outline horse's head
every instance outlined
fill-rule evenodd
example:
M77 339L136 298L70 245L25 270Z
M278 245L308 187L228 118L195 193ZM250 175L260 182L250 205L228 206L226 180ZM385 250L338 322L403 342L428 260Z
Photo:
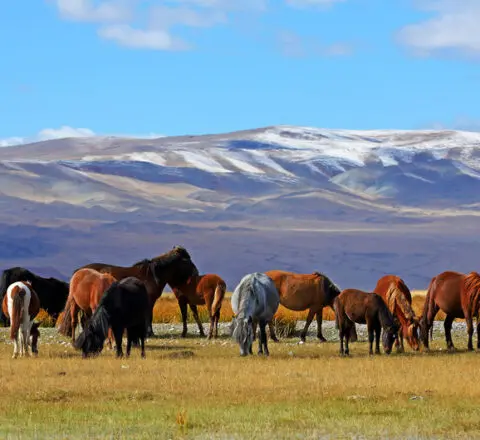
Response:
M32 352L34 355L38 355L38 340L40 336L39 325L41 324L33 322L32 325L30 332L30 343Z
M239 345L240 349L240 356L246 356L252 353L253 337L253 326L252 319L251 317L247 319L243 318L232 318L232 337L236 340Z
M414 351L418 351L420 349L420 345L419 328L420 328L418 319L417 318L413 318L404 332L404 336L406 339L408 343Z
M398 327L396 324L391 325L388 329L383 331L382 340L384 351L387 355L391 353L393 345L397 337Z
M175 246L172 250L161 256L151 260L150 266L156 283L158 284L167 283L173 288L178 286L184 283L193 276L198 276L199 272L186 249L180 246Z

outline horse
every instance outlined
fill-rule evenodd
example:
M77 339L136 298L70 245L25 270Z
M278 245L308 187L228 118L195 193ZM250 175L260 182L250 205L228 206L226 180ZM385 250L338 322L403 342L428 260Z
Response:
M75 348L82 351L82 357L86 358L91 355L98 355L103 349L103 345L109 328L112 329L116 344L116 358L123 357L122 338L125 329L127 334L127 343L126 356L129 357L133 340L140 340L141 357L145 359L145 340L147 331L150 302L145 284L140 280L134 277L127 277L119 281L114 282L105 292L96 310L84 329L75 342Z
M269 357L269 352L267 343L266 326L267 322L271 320L279 307L280 301L279 294L272 279L263 273L256 272L244 276L233 292L231 299L231 303L232 309L235 315L232 321L232 336L236 340L240 347L240 355L245 356L252 353L253 335L254 332L253 327L254 322L258 322L260 329L259 347L258 354L264 354Z
M404 280L397 276L393 275L385 275L379 279L373 292L381 296L387 305L390 311L399 324L401 328L397 336L395 343L397 352L404 352L404 347L403 338L405 338L410 346L414 351L418 351L420 347L419 335L418 331L419 327L419 323L412 306L412 298L411 293Z
M42 308L56 320L64 307L69 293L69 285L65 282L52 277L48 278L41 277L22 267L13 267L3 271L0 280L0 301L2 300L9 285L17 281L29 281L40 299L40 307ZM8 325L6 318L3 314L1 318L5 325Z
M429 350L429 331L433 325L435 317L439 310L442 310L446 315L444 322L445 335L447 348L450 352L455 350L451 335L451 330L452 324L455 318L461 318L466 320L468 337L468 342L467 351L473 351L473 318L477 318L477 349L480 349L480 319L479 315L480 299L480 275L476 272L471 272L467 274L451 271L445 271L432 278L428 288L422 313L420 320L420 328L421 338L426 350Z
M166 285L169 284L172 289L185 282L192 276L199 275L198 269L193 262L188 252L184 247L178 246L174 246L171 250L159 256L149 259L144 259L130 266L117 266L104 263L92 263L78 268L75 272L83 268L90 268L105 273L110 273L118 280L128 277L133 276L141 280L145 283L149 297L150 302L149 323L147 332L147 336L154 336L152 324L153 320L153 308L157 299L161 296ZM199 327L201 336L205 336L201 327L197 309L195 305L190 305L190 307ZM187 308L179 304L182 315L186 320Z
M383 336L382 341L385 353L390 355L399 328L387 306L380 295L372 292L366 292L355 289L345 289L334 300L335 319L336 327L339 331L340 343L340 355L349 355L349 348L350 330L354 323L363 324L367 325L369 344L369 354L373 356L373 349L374 333L376 345L375 353L380 355L380 348L379 344L381 331L383 328ZM344 347L344 338L345 340L345 350Z
M11 321L10 339L14 341L14 349L12 358L22 357L25 355L30 356L29 349L36 355L38 354L37 343L39 334L38 329L38 323L34 328L32 335L32 340L30 337L34 319L40 310L40 299L29 281L18 281L9 285L2 302L2 311Z
M85 319L82 323L82 327L86 324L85 320L91 317L97 308L102 296L109 286L117 280L112 275L107 273L101 273L92 269L82 269L74 273L70 281L70 292L65 306L63 319L58 329L61 334L65 336L71 336L73 345L75 342L75 330L78 323L78 313L82 311ZM111 349L111 338L109 338L109 345Z
M215 274L203 274L205 275L191 276L187 282L173 289L175 295L181 307L183 306L186 310L187 304L200 305L206 305L209 314L210 322L210 327L208 339L211 339L215 329L215 340L218 336L218 323L220 316L220 311L226 290L226 283L221 277ZM187 335L187 314L182 312L183 326L182 338ZM201 320L198 325L202 327Z
M322 318L323 308L328 306L333 309L333 302L335 298L340 293L340 289L324 274L317 272L310 274L299 274L292 272L277 270L272 270L264 273L273 280L280 296L280 303L288 309L296 311L302 311L309 309L308 314L304 328L301 334L301 341L305 342L308 329L314 317L316 316L317 324L317 336L320 342L327 342L322 332ZM278 341L271 320L268 323L272 340ZM357 339L357 335L355 325L351 329L352 332L351 339L354 343Z

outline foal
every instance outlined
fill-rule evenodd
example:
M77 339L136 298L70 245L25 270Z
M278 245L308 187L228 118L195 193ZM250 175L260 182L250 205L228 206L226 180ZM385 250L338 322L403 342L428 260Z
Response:
M14 344L14 350L12 358L16 358L20 353L20 358L25 355L29 356L31 352L38 354L37 346L38 334L38 325L33 326L33 320L40 310L40 302L38 296L32 287L30 281L19 281L9 285L3 300L2 307L3 313L11 320L11 328L10 337ZM32 346L30 339L32 335Z
M383 336L382 341L385 353L390 354L394 342L396 338L399 327L395 322L393 317L382 298L378 294L352 289L345 289L334 299L334 306L336 322L336 326L339 330L340 342L340 355L349 354L349 346L350 332L355 323L367 325L369 341L369 354L373 356L373 349L374 333L376 345L375 353L380 355L380 350L379 343L381 330L383 329ZM344 338L345 340L345 351L344 348Z

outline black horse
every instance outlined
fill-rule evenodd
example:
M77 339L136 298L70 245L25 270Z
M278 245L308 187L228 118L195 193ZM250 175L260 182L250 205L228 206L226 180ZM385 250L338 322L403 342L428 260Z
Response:
M0 302L6 293L8 286L13 283L19 281L30 281L40 300L40 306L56 320L64 308L69 292L69 284L55 278L43 278L22 267L13 267L3 271L0 280ZM9 325L7 317L5 317L0 308L0 317L5 325Z
M112 284L104 293L96 310L88 322L83 332L79 335L74 344L75 349L82 350L84 359L90 355L98 355L103 349L104 342L108 334L108 329L111 328L116 342L116 357L123 357L122 340L124 329L127 333L127 345L126 356L130 355L132 343L140 341L142 358L145 358L145 347L144 342L147 332L150 303L144 282L134 277L128 277Z

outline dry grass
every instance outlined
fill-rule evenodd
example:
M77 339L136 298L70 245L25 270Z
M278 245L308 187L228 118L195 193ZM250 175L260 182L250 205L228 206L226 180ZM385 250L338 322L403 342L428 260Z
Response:
M116 360L109 350L96 359L84 360L68 345L62 345L50 338L55 330L43 330L39 358L11 360L12 346L0 342L0 376L2 380L2 404L0 408L0 438L123 438L127 439L174 438L347 438L367 436L371 438L409 437L414 438L480 438L480 384L475 380L480 355L475 353L408 353L368 357L366 342L352 344L352 358L339 358L337 343L320 344L312 342L301 345L284 340L277 344L269 343L271 356L267 359L256 356L241 359L236 345L226 338L211 342L195 337L183 339L163 337L147 342L147 360L141 360L136 349L129 360ZM465 336L453 335L459 348L465 348ZM444 348L443 338L435 338L433 349ZM0 330L0 339L7 331Z

